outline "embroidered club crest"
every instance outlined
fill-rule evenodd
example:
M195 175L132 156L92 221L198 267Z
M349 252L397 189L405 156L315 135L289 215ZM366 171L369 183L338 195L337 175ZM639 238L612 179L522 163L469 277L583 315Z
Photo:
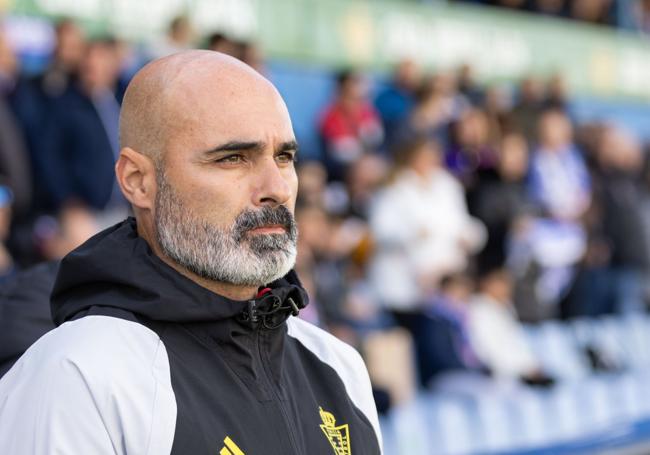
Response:
M327 438L334 450L335 455L351 455L350 441L349 436L349 425L347 424L336 426L336 420L333 414L323 410L321 406L319 409L320 416L323 422L324 423L319 426Z

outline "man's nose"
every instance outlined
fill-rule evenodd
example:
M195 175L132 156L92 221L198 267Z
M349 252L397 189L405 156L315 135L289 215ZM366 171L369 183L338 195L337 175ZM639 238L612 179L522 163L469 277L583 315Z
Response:
M287 176L288 172L284 172L277 164L274 158L263 159L259 171L255 177L257 181L255 183L254 204L261 206L266 205L275 206L284 204L288 202L292 195L292 188Z

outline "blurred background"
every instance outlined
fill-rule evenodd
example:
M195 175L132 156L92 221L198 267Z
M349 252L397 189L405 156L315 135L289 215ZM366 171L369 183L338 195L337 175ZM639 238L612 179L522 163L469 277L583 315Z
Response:
M386 455L506 453L650 453L650 269L650 0L387 0L381 1L305 0L0 0L0 275L4 281L42 261L55 261L96 232L126 217L129 211L115 184L112 167L118 153L117 130L120 101L131 76L149 60L188 48L212 49L235 56L265 75L278 87L288 105L301 148L298 169L301 186L296 214L300 229L298 271L313 300L301 315L357 347L368 363L383 429Z

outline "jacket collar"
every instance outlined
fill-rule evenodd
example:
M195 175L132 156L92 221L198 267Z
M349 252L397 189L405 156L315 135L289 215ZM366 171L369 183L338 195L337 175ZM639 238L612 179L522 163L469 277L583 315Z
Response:
M233 300L212 292L179 273L155 255L145 240L138 236L135 218L128 219L97 234L63 259L52 294L51 308L54 322L57 326L94 306L118 308L155 321L174 322L207 322L236 317L246 319L247 313L250 320L251 302ZM280 302L281 308L267 325L276 325L280 315L285 319L308 304L308 297L295 272L291 270L286 276L267 285L270 291L256 299L255 307L267 314L276 300Z

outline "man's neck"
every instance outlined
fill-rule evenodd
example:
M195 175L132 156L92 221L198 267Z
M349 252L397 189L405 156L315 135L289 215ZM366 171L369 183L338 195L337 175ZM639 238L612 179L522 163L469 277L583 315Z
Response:
M155 255L168 265L179 273L192 281L214 293L232 300L248 300L254 298L257 294L258 288L254 286L241 286L215 281L199 276L186 268L181 266L166 255L155 240L152 229L144 223L138 223L138 235L145 240L152 250Z
M154 249L154 253L163 261L182 275L214 293L232 300L249 300L255 298L258 291L257 287L238 286L231 284L214 281L200 276L179 265L162 253L158 254Z

